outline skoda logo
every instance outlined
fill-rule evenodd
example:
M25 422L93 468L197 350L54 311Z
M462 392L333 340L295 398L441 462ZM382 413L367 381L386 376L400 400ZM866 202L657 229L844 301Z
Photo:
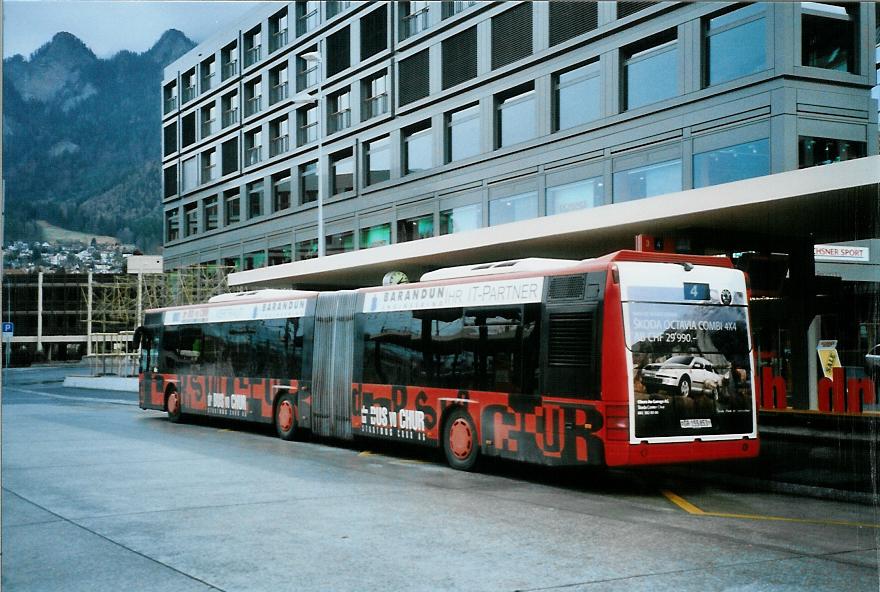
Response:
M721 293L721 301L724 305L728 305L730 304L732 300L732 296L730 291L726 289L724 289Z

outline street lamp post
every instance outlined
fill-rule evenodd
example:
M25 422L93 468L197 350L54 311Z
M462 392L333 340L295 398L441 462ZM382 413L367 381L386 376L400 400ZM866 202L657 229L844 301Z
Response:
M323 75L321 68L322 59L320 53L316 51L304 53L300 56L309 64L313 64L318 67L318 80L317 99L306 93L299 93L293 97L294 103L308 104L317 103L318 117L318 153L316 170L318 185L318 195L317 199L318 205L317 217L318 227L318 256L322 258L325 254L324 221L323 205L324 199L323 146L323 141L326 123L324 119L323 108L324 99L323 92Z

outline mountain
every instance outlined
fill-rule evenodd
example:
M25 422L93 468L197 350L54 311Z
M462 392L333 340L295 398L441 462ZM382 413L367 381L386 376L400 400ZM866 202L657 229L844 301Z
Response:
M26 59L20 54L4 60L3 83L3 168L6 181L6 240L52 240L42 236L35 220L43 220L70 230L116 236L123 242L132 242L146 252L155 252L162 243L161 200L161 85L163 68L196 45L181 32L173 29L165 32L152 48L140 54L123 50L107 60L98 58L78 37L62 31Z

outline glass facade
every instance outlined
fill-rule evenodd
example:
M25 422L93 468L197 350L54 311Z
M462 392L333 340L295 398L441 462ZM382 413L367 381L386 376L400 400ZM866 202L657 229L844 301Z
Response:
M802 18L801 24L802 32L802 65L853 73L857 73L857 55L859 50L858 19L859 3L853 3L845 6L829 3L801 2Z
M327 235L325 242L325 255L332 255L355 250L354 249L354 231L347 231L339 233Z
M432 145L433 139L431 127L419 127L404 131L404 174L408 174L422 171L430 169L433 165L432 152L433 147Z
M575 182L546 188L546 214L550 215L596 207L604 204L604 184L600 176Z
M312 259L318 257L318 243L317 239L309 239L311 240L300 241L295 244L295 259L296 261Z
M397 242L407 242L427 238L434 236L434 219L433 215L428 215L424 216L399 220L397 223Z
M444 210L440 212L440 234L443 235L478 229L482 227L482 208L481 204L472 204Z
M450 162L460 160L480 153L480 128L479 105L474 105L445 114L446 126L446 161Z
M568 128L583 124L601 117L601 93L599 63L592 63L555 75L554 80L555 104L556 102L554 129L559 130Z
M366 184L369 185L381 182L390 179L390 140L388 136L372 141L365 144L365 149Z
M624 61L625 99L627 109L632 109L673 97L678 94L678 62L677 39L672 39L655 46L644 49L637 49Z
M766 9L764 4L756 3L709 19L706 24L706 39L707 63L706 84L713 85L761 71L766 68Z
M490 200L489 205L489 225L493 226L523 220L534 218L538 216L538 202L537 193L532 192Z
M263 181L258 181L247 185L246 189L248 213L248 219L250 219L262 215L263 211Z
M353 190L354 186L354 169L355 167L354 158L350 150L346 152L338 154L331 157L331 182L332 180L331 193L334 195Z
M530 84L528 88L518 90L513 94L503 95L496 98L496 113L497 147L499 148L519 143L534 138L536 134L536 116L535 93L534 89Z
M317 162L310 162L299 166L299 186L301 203L305 204L317 201L318 195L318 185Z
M360 242L359 244L361 249L387 245L391 244L391 227L389 223L387 223L365 228L360 230Z
M693 186L696 188L730 182L770 174L770 150L769 139L758 140L717 149L693 155Z
M807 136L799 136L799 168L803 168L828 164L864 157L867 153L866 142Z
M676 159L613 173L613 199L614 203L629 201L682 190L682 164L680 159Z

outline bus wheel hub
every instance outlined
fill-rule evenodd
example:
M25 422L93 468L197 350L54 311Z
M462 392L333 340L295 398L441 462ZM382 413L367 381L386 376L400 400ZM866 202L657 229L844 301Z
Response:
M279 427L284 431L288 431L292 427L293 421L293 408L289 401L284 401L280 403L278 414Z
M473 445L473 438L470 427L466 421L459 418L454 421L450 429L449 436L451 450L456 457L460 459L465 459L470 455Z

